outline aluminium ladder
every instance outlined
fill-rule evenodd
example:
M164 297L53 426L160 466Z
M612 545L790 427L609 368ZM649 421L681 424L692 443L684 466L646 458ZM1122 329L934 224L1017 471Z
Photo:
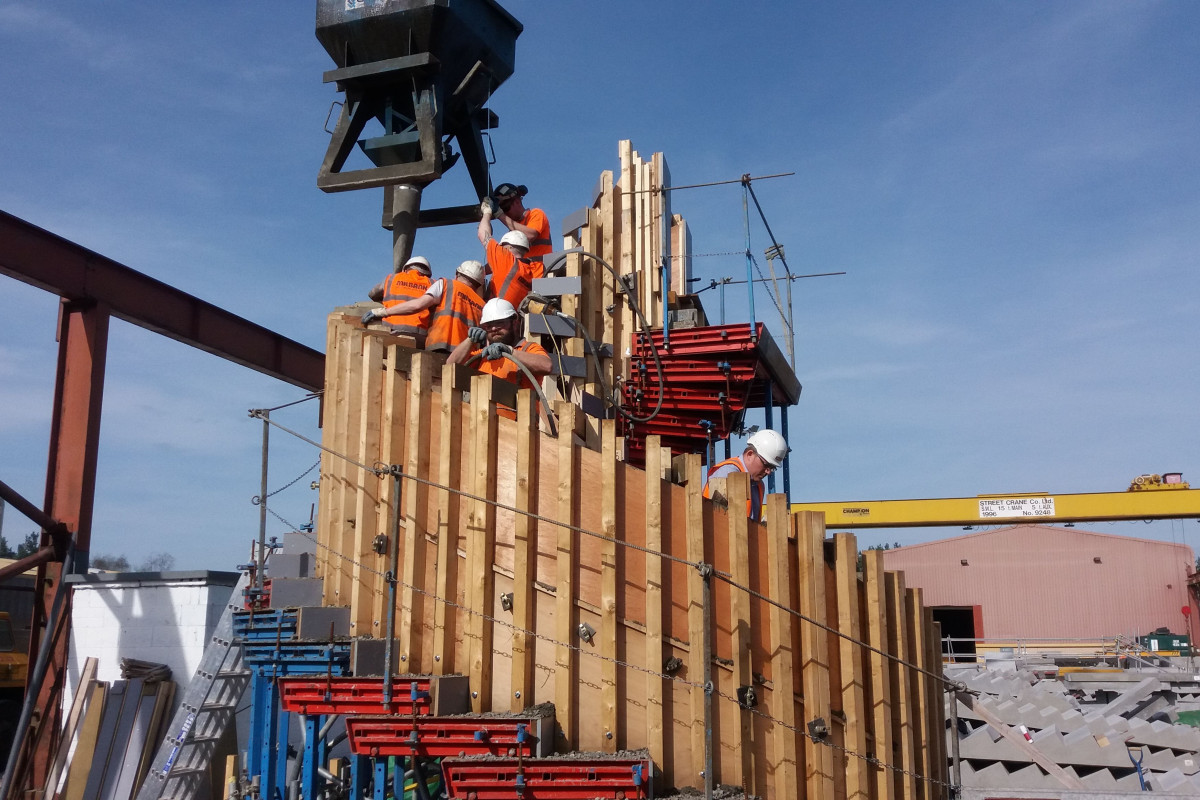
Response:
M251 672L243 663L241 646L233 644L233 612L242 608L251 573L244 572L235 587L163 741L158 748L150 770L136 796L136 800L192 800L205 782L215 748L233 721L236 708L249 682Z

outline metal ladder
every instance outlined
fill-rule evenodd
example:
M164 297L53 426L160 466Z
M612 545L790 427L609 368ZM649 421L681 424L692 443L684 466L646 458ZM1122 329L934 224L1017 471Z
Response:
M250 670L243 664L241 647L233 645L233 613L241 608L251 577L245 571L235 587L163 741L159 746L150 770L136 796L136 800L192 800L207 778L213 753L234 718L236 708L250 680Z

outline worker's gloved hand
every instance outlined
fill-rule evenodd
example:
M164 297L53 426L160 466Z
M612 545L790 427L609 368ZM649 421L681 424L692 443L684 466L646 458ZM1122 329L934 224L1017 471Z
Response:
M485 216L493 216L497 213L498 207L494 199L490 196L484 198L480 206L481 213Z
M490 344L482 350L482 356L487 360L496 360L504 357L505 354L510 354L513 352L511 346L499 342Z
M361 321L363 326L365 327L369 325L377 319L374 309L363 314Z
M470 341L478 345L483 346L487 344L487 332L483 328L475 326L470 328L468 333L468 337Z

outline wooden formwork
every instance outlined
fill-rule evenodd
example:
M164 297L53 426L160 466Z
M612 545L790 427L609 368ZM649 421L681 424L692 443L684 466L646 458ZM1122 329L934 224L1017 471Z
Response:
M401 672L469 675L475 711L520 710L545 701L556 704L560 751L648 749L668 786L702 786L706 750L706 700L711 700L713 779L764 797L943 798L945 770L941 682L896 660L941 672L931 616L900 574L884 572L878 552L866 552L861 572L852 535L826 536L823 514L790 512L782 494L768 497L764 525L741 514L749 488L744 475L731 478L725 487L731 513L702 498L703 471L698 455L675 458L651 438L644 471L622 462L613 420L601 421L599 448L582 446L580 411L565 402L556 406L561 433L556 439L540 432L533 398L505 384L390 342L386 334L364 331L354 317L334 313L329 322L324 433L317 562L327 605L350 606L353 635L379 637L386 633L387 551L376 540L391 533L391 507L399 513L398 639ZM397 498L392 477L362 468L396 464L404 473ZM807 736L808 724L821 718L830 732L820 743ZM496 416L496 397L516 405L516 421ZM704 693L706 668L711 670L713 694ZM755 703L738 703L749 687Z

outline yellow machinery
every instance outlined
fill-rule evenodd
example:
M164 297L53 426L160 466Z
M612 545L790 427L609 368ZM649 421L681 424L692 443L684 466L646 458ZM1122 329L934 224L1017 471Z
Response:
M18 647L9 613L0 611L0 747L4 753L8 752L13 730L20 713L26 683L28 664L27 654Z
M792 510L824 511L827 528L845 529L969 525L1000 525L1024 523L1053 523L1190 518L1200 518L1200 489L1192 490L1179 473L1138 475L1126 491L1054 495L1046 492L979 495L975 497L928 499L793 503Z

